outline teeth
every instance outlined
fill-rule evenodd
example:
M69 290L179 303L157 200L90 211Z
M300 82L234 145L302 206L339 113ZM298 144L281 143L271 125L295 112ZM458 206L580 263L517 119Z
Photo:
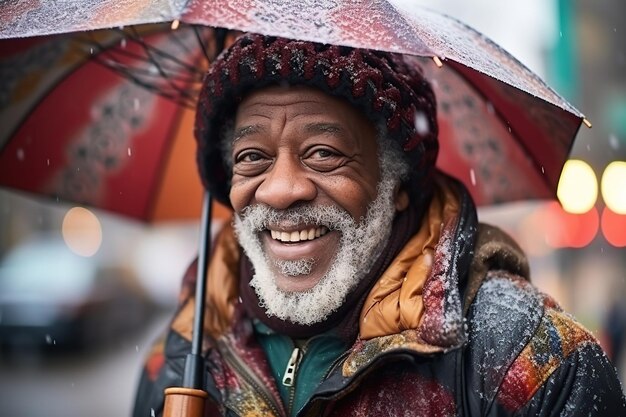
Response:
M299 231L287 232L283 232L275 230L270 230L271 238L277 240L284 242L296 242L310 240L323 236L330 230L325 226L321 226L319 227L312 227L312 228Z

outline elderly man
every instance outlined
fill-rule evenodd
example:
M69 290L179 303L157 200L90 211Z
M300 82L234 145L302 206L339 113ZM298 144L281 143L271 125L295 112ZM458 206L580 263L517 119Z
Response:
M475 207L464 186L434 169L438 146L434 94L414 63L392 54L247 34L236 41L213 65L205 79L198 110L196 128L200 171L205 184L217 199L233 206L234 219L216 239L207 278L206 337L205 343L207 415L262 416L471 416L626 415L626 406L616 374L593 336L529 283L527 262L518 246L497 229L477 223ZM155 346L145 368L137 397L135 416L147 416L162 412L164 388L180 384L184 358L189 350L194 300L185 286L180 307L165 338Z

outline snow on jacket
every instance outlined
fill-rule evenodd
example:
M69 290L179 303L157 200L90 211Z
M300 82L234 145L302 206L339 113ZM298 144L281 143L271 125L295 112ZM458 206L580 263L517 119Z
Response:
M626 401L615 371L593 335L560 309L550 297L538 291L528 280L528 264L519 247L500 230L477 222L473 203L463 188L454 193L440 189L439 208L431 204L427 220L415 237L408 242L368 295L359 319L359 335L352 346L332 365L310 399L298 412L297 416L486 416L626 416ZM207 362L207 415L247 416L288 416L288 412L283 404L263 350L255 338L250 318L246 317L238 295L238 270L240 251L230 227L225 227L217 242L208 274L204 349ZM194 300L190 281L183 288L180 306L165 337L156 344L144 367L135 403L134 417L161 416L165 387L181 385L185 357L190 348ZM192 268L186 277L196 276Z

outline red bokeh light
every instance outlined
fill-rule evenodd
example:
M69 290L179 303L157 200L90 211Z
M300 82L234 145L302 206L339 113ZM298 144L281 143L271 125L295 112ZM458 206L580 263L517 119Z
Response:
M542 211L543 223L546 242L551 246L557 248L581 248L586 246L592 242L598 232L599 226L599 217L598 210L594 207L586 213L580 214L575 214L569 213L563 210L559 203L555 202L547 205Z
M626 215L621 215L614 212L607 207L605 207L602 212L601 225L602 232L606 240L612 245L616 247L626 247Z

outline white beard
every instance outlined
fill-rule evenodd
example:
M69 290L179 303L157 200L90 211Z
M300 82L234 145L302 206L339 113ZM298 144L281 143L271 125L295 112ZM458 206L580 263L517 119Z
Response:
M398 179L383 170L382 178L378 185L378 194L375 200L369 205L366 217L358 224L345 210L336 206L306 206L284 210L276 210L261 204L247 207L241 214L235 214L234 226L239 241L254 268L254 276L250 282L268 316L274 316L297 324L308 325L321 322L342 305L348 294L367 274L389 240L393 219L395 215L394 192ZM259 233L273 223L279 221L288 221L297 224L307 224L324 225L330 230L338 230L341 235L338 252L330 268L314 287L305 291L284 291L277 286L272 271L271 262L264 252ZM274 265L285 275L294 276L310 274L315 262L309 258L295 261L280 261Z

